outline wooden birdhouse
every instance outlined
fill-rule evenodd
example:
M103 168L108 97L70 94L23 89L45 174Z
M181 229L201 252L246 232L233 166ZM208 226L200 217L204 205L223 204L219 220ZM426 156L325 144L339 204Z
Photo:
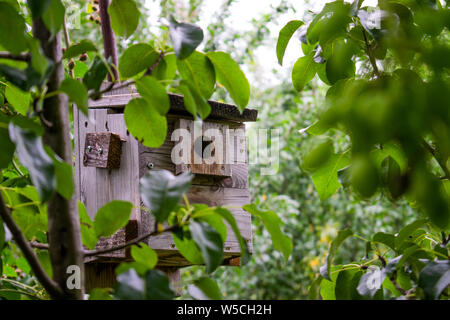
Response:
M112 91L98 100L89 102L89 118L74 108L74 127L76 178L76 195L78 200L82 202L93 219L98 209L112 200L123 200L132 202L134 207L129 224L110 238L100 240L96 248L105 248L126 242L155 228L152 216L144 209L139 193L139 179L150 170L168 170L174 174L190 171L195 175L192 185L186 195L190 203L200 203L212 206L227 206L234 215L242 235L246 239L250 252L252 247L251 216L240 207L250 202L248 183L248 169L245 130L245 122L256 121L258 111L247 109L241 114L237 108L231 105L210 101L211 109L210 116L201 123L195 122L191 114L185 108L182 96L170 94L171 107L167 116L168 130L165 142L158 148L148 148L137 141L127 130L124 119L124 108L130 100L140 96L133 88L127 88ZM158 252L158 267L183 267L191 264L178 251L169 233L148 239L147 244ZM239 243L230 228L224 247L224 264L236 264L241 253ZM124 249L91 258L98 262L119 262L130 259L129 252ZM177 154L177 129L182 133L191 147L187 150L183 149L179 155L181 159L191 158L188 162L174 162L172 154ZM211 148L211 143L218 138L213 137L218 132L222 134L220 147ZM214 161L218 154L226 161Z

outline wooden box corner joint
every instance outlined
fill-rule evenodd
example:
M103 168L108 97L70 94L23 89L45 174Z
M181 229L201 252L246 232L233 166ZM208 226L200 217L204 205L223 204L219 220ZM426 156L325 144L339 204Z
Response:
M96 133L86 133L85 142L85 146L83 158L83 165L87 167L93 167L111 169L115 169L120 168L120 164L122 149L122 142L124 142L117 133L105 132L98 132Z

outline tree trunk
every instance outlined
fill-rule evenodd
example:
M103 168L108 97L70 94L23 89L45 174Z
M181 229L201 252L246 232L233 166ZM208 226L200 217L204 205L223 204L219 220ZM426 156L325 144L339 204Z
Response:
M75 199L67 200L56 193L48 203L49 244L49 250L53 271L53 278L63 290L67 299L82 299L84 292L83 286L84 282L84 269L78 216ZM51 147L55 153L68 163L72 164L72 146L70 137L69 112L68 100L65 95L60 94L44 100L43 109L43 116L51 124L46 126L43 138L45 144ZM60 32L53 37L40 18L33 22L33 35L39 39L44 53L54 64L54 69L48 81L48 92L57 91L64 77L64 68L62 62L62 53ZM67 286L73 278L74 273L69 271L69 266L78 266L80 271L80 278L81 287L71 289Z

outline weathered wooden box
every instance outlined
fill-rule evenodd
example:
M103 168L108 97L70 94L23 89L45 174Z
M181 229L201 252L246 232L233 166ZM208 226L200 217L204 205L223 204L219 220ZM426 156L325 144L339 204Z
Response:
M245 133L245 122L256 120L258 111L247 109L241 114L235 106L210 101L212 110L210 116L204 120L203 126L217 128L226 132L226 129L239 129L240 135L225 138L239 140L234 143L234 161L230 164L186 165L172 163L171 154L176 142L171 140L172 133L175 128L193 126L193 118L185 109L182 96L170 94L171 108L167 117L168 125L167 137L163 145L156 149L145 147L130 135L126 128L123 112L125 106L130 100L139 96L132 87L113 91L99 100L89 102L89 119L74 107L74 122L76 194L78 200L84 203L92 219L99 208L111 200L124 200L132 202L134 206L130 223L108 239L100 239L98 247L105 248L125 242L150 231L155 227L152 217L143 207L139 193L139 179L149 170L168 170L175 174L188 170L196 174L193 183L187 194L190 203L201 203L213 206L226 206L234 215L243 236L246 240L251 251L252 247L251 226L251 216L240 207L250 202L248 183L248 169ZM116 147L118 136L121 140L121 154L119 167L113 160L112 166L105 165L111 160L100 161L101 166L89 165L87 157L92 157L88 153L93 151L97 158L104 158L104 149L100 155L101 146L86 146L86 139L90 137L109 133L116 134ZM177 250L170 233L148 239L147 244L157 251L159 258L158 267L180 267L191 265ZM239 244L230 228L224 248L225 264L235 264L240 256ZM93 258L99 262L116 262L129 259L129 252L124 249ZM223 149L226 154L231 150Z

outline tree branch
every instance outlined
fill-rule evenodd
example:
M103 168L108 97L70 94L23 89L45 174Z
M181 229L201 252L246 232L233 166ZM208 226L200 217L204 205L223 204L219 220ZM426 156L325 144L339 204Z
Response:
M12 54L8 52L0 52L0 59L7 59L19 61L29 62L31 59L31 55L28 53L16 54Z
M164 233L173 231L179 227L178 223L166 229L160 231L156 230L140 236L121 245L116 246L108 248L95 250L85 251L84 254L85 257L93 256L108 253L126 248L130 246L141 242L147 238L158 235Z
M117 70L118 64L118 59L117 52L116 41L113 29L112 29L110 17L108 13L108 8L110 1L108 0L99 0L99 13L101 21L101 25L105 55L106 61L111 57L112 63L117 67L112 69L113 74L115 79L119 79L119 75ZM109 81L112 81L111 76L112 75L108 75Z
M8 228L12 235L13 235L14 239L24 255L38 280L49 294L53 297L57 297L61 298L63 296L63 292L56 282L51 279L46 273L42 267L40 263L36 254L19 228L14 221L8 209L5 204L1 195L0 196L0 215L2 219Z

